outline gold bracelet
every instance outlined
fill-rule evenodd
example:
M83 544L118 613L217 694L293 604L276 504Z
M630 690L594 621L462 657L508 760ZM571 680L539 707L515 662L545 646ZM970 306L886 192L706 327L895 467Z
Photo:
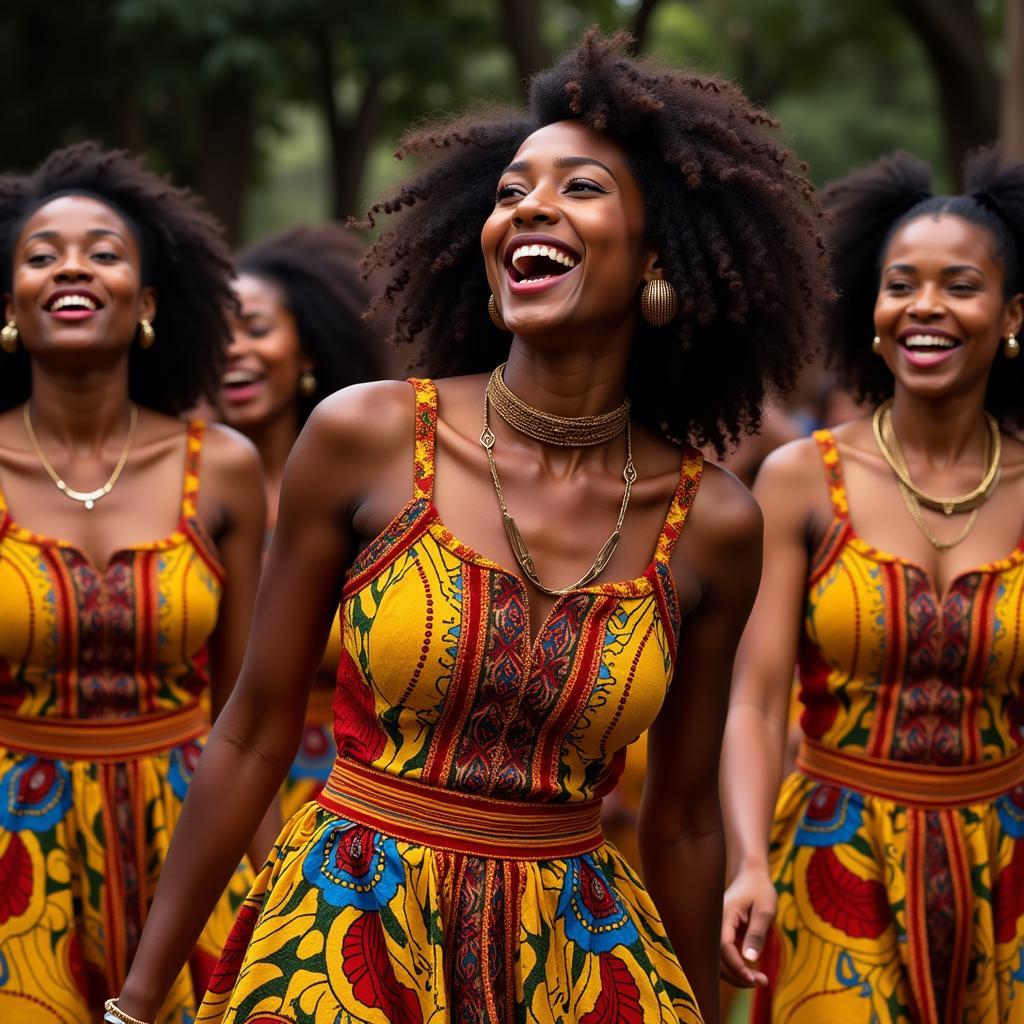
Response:
M147 1024L147 1023L129 1015L118 1007L116 998L109 998L104 1004L104 1009L106 1013L111 1015L124 1024Z

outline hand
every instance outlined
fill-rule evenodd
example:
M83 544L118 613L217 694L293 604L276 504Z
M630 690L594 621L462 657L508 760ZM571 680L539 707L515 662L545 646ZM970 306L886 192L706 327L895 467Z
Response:
M743 988L767 985L768 976L756 968L776 912L777 893L766 868L741 870L724 895L720 955L720 977L730 984Z

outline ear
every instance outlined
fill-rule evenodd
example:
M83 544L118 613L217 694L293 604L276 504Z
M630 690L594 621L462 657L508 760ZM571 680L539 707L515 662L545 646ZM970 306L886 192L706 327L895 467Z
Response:
M642 279L644 283L648 282L655 279L660 279L664 277L660 253L652 247L647 246L644 250L643 255L643 266Z
M157 309L156 294L156 290L151 286L144 286L140 294L139 311L138 318L148 320L152 322L156 314Z
M316 362L304 348L300 347L299 354L299 365L300 373L305 372L315 372L316 366Z
M1006 337L1012 334L1020 336L1024 322L1024 293L1018 293L1009 300L1004 309L1002 328L1002 336Z
M4 323L8 322L14 319L14 305L12 296L8 293L3 293L4 313Z

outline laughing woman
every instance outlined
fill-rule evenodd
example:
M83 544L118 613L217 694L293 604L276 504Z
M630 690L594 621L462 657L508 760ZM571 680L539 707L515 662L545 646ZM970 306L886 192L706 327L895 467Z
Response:
M716 947L724 855L716 781L731 659L760 575L760 516L747 491L682 440L716 441L755 417L767 383L789 384L801 346L813 333L822 263L810 186L772 135L770 121L727 84L632 61L622 40L593 35L532 84L530 108L434 125L406 142L426 163L412 182L377 209L401 215L370 255L373 265L390 269L398 338L420 341L432 370L461 376L357 386L327 400L312 415L290 458L243 676L200 765L160 901L112 1019L153 1020L176 965L290 762L301 733L305 695L341 593L344 650L335 705L339 758L321 798L291 818L241 914L199 1017L200 1021L385 1021L692 1022L717 1019ZM599 830L600 798L615 784L627 745L649 726L651 768L641 837L650 894Z
M232 339L222 381L219 404L222 420L252 440L261 456L267 499L267 543L273 534L285 461L311 411L324 397L353 384L387 377L384 347L362 319L369 298L358 273L359 237L339 225L293 228L257 242L238 254L234 289L239 303L231 318ZM336 619L311 693L301 745L281 790L281 812L285 820L320 792L335 760L332 699L341 646L339 623Z
M725 755L726 803L740 870L726 897L723 954L728 978L747 983L767 981L756 961L774 912L777 924L768 970L775 989L761 1020L794 1022L1024 1022L1021 951L1024 940L1024 635L1024 447L1013 435L1024 423L1024 368L1018 338L1024 316L1021 241L1024 237L1024 164L1001 169L992 152L978 155L968 169L970 195L930 197L929 169L903 153L853 175L834 189L836 270L842 297L832 319L833 362L853 392L877 406L874 414L785 447L766 461L755 489L765 514L766 552L762 591L740 649ZM803 740L796 771L782 787L769 846L768 835L783 746L793 663L799 658Z
M133 957L206 728L200 701L208 661L214 711L223 704L241 662L259 569L263 498L256 455L244 441L221 429L182 423L175 415L215 389L228 336L229 264L213 222L196 202L126 157L85 144L54 153L31 176L0 178L0 261L6 316L0 339L0 814L0 1018L8 1024L92 1024L101 1016L104 994L121 983ZM190 1021L249 880L228 870L219 881L186 956L190 968L167 977L166 1020Z

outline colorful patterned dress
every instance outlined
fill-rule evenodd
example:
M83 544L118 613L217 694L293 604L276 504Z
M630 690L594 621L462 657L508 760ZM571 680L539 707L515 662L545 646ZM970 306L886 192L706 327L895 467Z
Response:
M349 569L342 599L343 648L335 704L339 759L320 798L289 820L239 917L198 1018L201 1022L390 1024L534 1022L538 1024L675 1024L702 1020L648 893L616 850L602 841L599 798L615 784L627 745L652 723L672 677L680 616L668 559L697 489L702 465L699 453L688 451L651 566L635 581L591 585L558 599L533 642L523 581L458 541L442 524L432 500L437 399L433 383L416 380L415 496Z
M70 543L34 534L13 520L0 493L0 1020L7 1024L89 1024L98 1019L104 999L118 992L130 963L203 739L205 720L198 698L207 681L196 666L216 620L223 574L195 516L203 426L196 422L188 427L186 469L179 526L168 538L116 551L102 572ZM189 967L174 985L164 1019L180 1024L190 1021L252 877L240 871L205 930Z
M940 597L923 568L866 544L852 529L836 443L827 430L815 434L823 456L835 518L811 565L799 662L804 740L794 773L784 784L777 807L770 861L779 898L775 943L775 991L755 1011L762 1021L979 1024L1024 1021L1024 792L1021 678L1024 668L1024 548L1019 546L1005 558L957 575Z

